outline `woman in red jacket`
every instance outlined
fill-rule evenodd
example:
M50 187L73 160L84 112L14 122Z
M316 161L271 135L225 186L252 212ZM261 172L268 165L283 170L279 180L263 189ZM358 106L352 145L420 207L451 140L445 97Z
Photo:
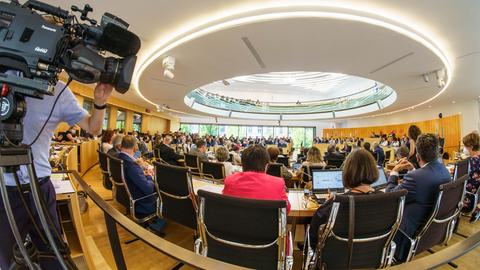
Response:
M285 181L281 178L272 176L265 173L269 160L269 156L267 151L262 145L252 145L244 150L241 156L243 172L234 174L226 178L224 182L224 187L223 194L236 197L266 200L283 200L287 201L287 212L290 212L290 204L286 192Z

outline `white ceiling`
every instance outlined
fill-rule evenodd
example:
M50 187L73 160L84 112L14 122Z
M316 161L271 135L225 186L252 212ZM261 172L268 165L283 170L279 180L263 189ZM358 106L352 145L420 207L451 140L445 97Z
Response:
M183 97L187 90L221 79L256 73L299 70L312 71L337 72L361 76L379 81L393 87L399 94L397 102L385 111L401 109L432 97L438 90L432 77L429 84L424 83L420 74L443 67L441 61L430 51L420 44L396 33L375 26L346 21L302 18L243 25L195 39L176 47L168 53L177 57L174 81L161 77L163 71L159 62L155 60L140 77L139 87L144 96L158 104L166 104L175 109L189 113L197 113L183 106ZM139 35L143 42L140 58L140 63L164 40L190 27L200 28L200 22L219 18L228 10L245 10L263 6L269 7L230 16L237 19L244 14L260 14L274 10L283 4L282 11L289 11L292 3L308 11L311 5L344 5L368 10L408 25L428 36L442 47L454 67L453 79L449 87L436 99L421 107L449 105L452 100L462 101L480 96L480 36L478 32L480 25L480 1L468 0L406 0L304 1L204 0L162 1L144 0L134 2L125 0L103 0L99 1L87 1L94 9L94 17L98 19L104 10L117 15L131 24L131 30ZM240 38L247 36L265 63L266 69L261 69ZM132 90L120 97L142 106L155 108ZM82 5L85 1L64 0L51 0L50 3L66 7L72 4ZM396 59L414 53L377 72L371 72ZM328 10L332 7L315 7Z
M276 102L294 103L298 101L303 102L323 100L348 96L380 85L374 81L354 76L335 73L311 72L275 72L270 73L236 77L227 80L227 85L222 81L218 81L201 87L202 90L219 95L239 99L248 99L253 96L261 102L269 103Z

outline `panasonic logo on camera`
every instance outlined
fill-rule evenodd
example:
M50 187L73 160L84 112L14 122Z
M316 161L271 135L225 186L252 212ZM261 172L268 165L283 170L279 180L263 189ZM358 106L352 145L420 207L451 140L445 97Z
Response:
M46 25L42 25L41 28L45 30L53 32L57 32L57 30L53 28L45 26Z
M38 52L45 54L48 52L48 49L44 48L37 47L36 46L35 51Z

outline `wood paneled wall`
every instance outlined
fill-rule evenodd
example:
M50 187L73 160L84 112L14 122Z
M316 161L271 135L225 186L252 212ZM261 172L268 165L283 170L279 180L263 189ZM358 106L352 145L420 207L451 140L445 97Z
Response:
M126 111L126 115L125 128L126 132L133 131L133 113L142 113L142 123L141 132L151 131L149 132L153 134L157 131L165 132L170 130L170 121L178 122L178 120L167 116L162 113L152 112L147 113L143 107L133 104L112 96L108 99L108 104L110 108L109 123L108 129L116 129L117 113L118 109ZM90 86L81 84L74 81L70 84L70 88L77 98L78 101L81 106L86 98L93 99L93 90ZM63 123L57 128L56 132L63 132L67 130L69 126L65 123Z
M381 126L380 126L349 128L323 129L324 137L354 137L367 138L371 136L372 132L379 135L380 133L387 134L393 131L399 137L407 135L409 126L413 124L417 125L421 129L422 133L433 133L445 138L445 150L451 153L459 149L461 138L461 114L451 116L440 119L435 119L423 121L398 124Z

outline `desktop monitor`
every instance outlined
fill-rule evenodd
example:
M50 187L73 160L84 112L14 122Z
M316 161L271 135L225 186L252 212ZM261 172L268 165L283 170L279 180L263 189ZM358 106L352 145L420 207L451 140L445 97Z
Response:
M386 187L388 182L386 176L385 172L383 168L384 167L378 167L379 176L378 180L374 183L371 186L375 189L381 189Z
M344 188L342 178L342 170L329 170L313 169L312 172L312 189L313 193L324 193L328 192L328 190L337 192L342 193L344 192Z

